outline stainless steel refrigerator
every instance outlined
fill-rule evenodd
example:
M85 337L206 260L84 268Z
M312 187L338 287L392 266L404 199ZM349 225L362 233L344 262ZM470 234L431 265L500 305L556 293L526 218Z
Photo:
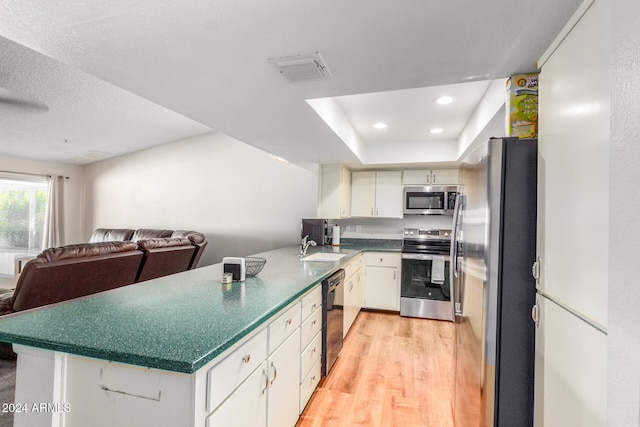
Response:
M512 426L524 427L533 425L533 401L535 344L535 326L531 319L531 310L535 302L535 282L530 272L536 252L536 207L537 141L512 138L494 138L472 149L464 158L462 165L463 187L456 204L451 257L456 339L452 403L454 422L457 427Z

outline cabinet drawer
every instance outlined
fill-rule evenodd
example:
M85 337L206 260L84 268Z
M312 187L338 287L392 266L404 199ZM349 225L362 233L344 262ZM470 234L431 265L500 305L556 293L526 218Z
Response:
M302 321L306 320L317 308L321 307L322 303L322 291L321 286L317 286L313 291L302 299Z
M241 346L219 363L208 371L207 376L207 411L211 412L259 366L267 358L267 329L265 328L255 336Z
M301 327L301 347L302 349L306 348L313 338L322 328L322 311L321 307L318 307L309 318L304 321Z
M345 277L348 278L361 268L362 264L362 255L358 255L344 268L345 272Z
M307 376L303 381L300 386L300 412L301 414L309 401L319 382L321 378L321 363L318 359Z
M401 259L400 254L380 253L368 253L365 257L366 266L398 267L399 267Z
M269 333L269 340L268 351L270 355L279 345L283 343L285 339L299 327L301 320L300 302L298 302L281 315L275 320L270 323L268 327Z
M319 332L312 340L310 344L303 350L300 356L301 360L301 372L300 379L303 380L307 375L314 364L320 356L322 351L322 333Z

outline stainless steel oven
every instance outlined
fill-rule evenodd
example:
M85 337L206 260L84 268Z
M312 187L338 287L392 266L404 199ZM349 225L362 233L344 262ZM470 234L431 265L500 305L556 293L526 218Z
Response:
M404 234L402 251L400 312L402 316L426 318L453 321L453 308L450 278L450 262L451 230L404 229Z

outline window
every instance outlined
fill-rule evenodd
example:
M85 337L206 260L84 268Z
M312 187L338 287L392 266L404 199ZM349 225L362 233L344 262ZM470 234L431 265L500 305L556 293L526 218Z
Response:
M47 192L47 177L31 177L7 176L0 174L0 275L14 275L14 258L37 253L41 251Z

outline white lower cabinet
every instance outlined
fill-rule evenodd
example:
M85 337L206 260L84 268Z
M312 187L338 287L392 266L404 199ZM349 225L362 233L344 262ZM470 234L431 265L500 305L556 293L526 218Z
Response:
M343 327L343 335L345 338L362 307L363 295L363 288L362 255L358 255L345 267L346 277L344 285L344 304Z
M400 307L400 272L401 255L398 253L382 253L373 252L365 254L365 264L364 307L372 309L399 311Z
M300 343L300 332L299 328L268 358L269 383L267 400L268 404L267 415L267 427L293 426L297 423L299 415L299 403L300 359L299 355Z
M304 305L301 300L285 309L265 328L240 346L227 357L207 372L207 406L209 414L206 420L206 427L248 426L255 427L294 427L300 415L301 369L301 320L304 309L308 309L315 304L318 308L308 316L312 321L321 311L321 292L311 292L315 297L310 304ZM321 317L312 326L321 329ZM309 332L314 331L309 326Z
M315 363L310 370L308 374L303 380L300 386L300 414L303 411L317 387L321 378L321 361L319 357Z
M312 395L320 380L321 376L322 336L322 299L321 286L315 291L313 291L303 298L302 303L302 313L301 336L299 352L299 372L300 376L299 389L299 414L302 413Z
M231 394L224 403L217 408L207 419L206 423L206 427L232 427L265 426L267 422L267 395L268 383L267 362L263 361L261 365L248 377L246 381ZM289 425L293 426L295 423Z

